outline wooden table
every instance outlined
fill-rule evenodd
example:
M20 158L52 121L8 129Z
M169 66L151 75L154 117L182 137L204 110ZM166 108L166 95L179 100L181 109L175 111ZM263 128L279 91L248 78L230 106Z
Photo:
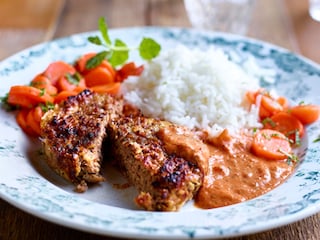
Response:
M181 0L56 0L0 0L0 61L10 55L34 44L80 32L96 30L98 17L105 16L110 28L153 25L158 26L168 26L191 27ZM313 21L308 14L308 0L270 0L256 2L254 13L249 28L248 36L270 42L302 55L320 64L320 23ZM30 239L34 240L39 239L113 239L108 237L99 236L71 229L39 219L12 206L0 199L0 239ZM240 240L248 239L252 240L257 239L261 240L278 239L320 239L320 213L303 220L289 225L265 232L243 237L233 238ZM1 167L6 167L2 162Z

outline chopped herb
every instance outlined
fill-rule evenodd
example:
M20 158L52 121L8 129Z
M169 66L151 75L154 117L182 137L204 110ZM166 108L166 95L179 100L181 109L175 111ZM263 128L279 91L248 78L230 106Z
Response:
M38 87L46 84L46 82L42 81L38 81L40 82L32 82L31 81L30 86L38 88Z
M14 106L8 103L8 92L4 97L0 97L0 100L2 108L6 110L7 111L12 111L17 109L19 107L15 106Z
M264 133L261 135L268 140L272 139L271 138L271 136Z
M156 41L151 38L143 38L138 47L130 48L124 42L119 39L115 39L114 44L111 40L108 31L108 27L103 16L99 20L99 30L102 36L102 40L99 36L89 36L88 41L96 45L103 46L107 49L99 53L88 61L85 68L89 69L93 68L97 66L106 58L114 68L115 67L124 64L128 60L129 56L129 51L134 50L138 50L140 55L142 59L146 60L150 60L157 56L160 53L161 47Z
M313 141L314 143L319 142L320 142L320 136L314 140Z
M289 139L290 143L294 143L296 146L300 146L301 145L301 141L300 134L298 129L294 129L296 130L289 131L286 135L290 140ZM288 137L292 135L294 135L294 139L293 140Z
M88 60L86 64L86 68L89 69L95 68L97 66L105 59L108 58L108 54L109 54L111 53L107 51L103 51L101 52L100 52L96 55Z
M67 73L65 76L66 77L68 82L71 84L78 86L80 82L81 78L81 75L77 72L74 74Z
M271 118L267 117L268 118L263 119L262 123L265 127L266 124L270 124L272 126L270 127L275 127L276 125L276 124Z
M279 149L278 151L283 154L287 156L287 161L288 165L290 165L294 162L295 163L299 162L299 159L297 155L293 154L291 154L287 152L280 148Z
M45 88L41 88L40 91L39 96L44 96L44 95L46 91L46 89Z
M46 104L39 104L39 106L40 106L42 111L45 112L49 111L50 110L54 109L54 105L55 107L54 103L47 102Z
M271 137L276 137L280 138L280 135L278 133L274 133L269 136Z

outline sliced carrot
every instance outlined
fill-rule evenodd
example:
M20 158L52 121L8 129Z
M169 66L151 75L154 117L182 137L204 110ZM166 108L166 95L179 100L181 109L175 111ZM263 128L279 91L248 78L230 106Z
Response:
M287 158L287 154L290 154L292 150L289 142L285 136L281 133L277 131L269 129L263 129L255 133L252 145L252 152L257 156L262 157L269 160L283 160Z
M88 53L86 54L85 54L78 59L75 65L76 69L82 74L84 75L88 73L89 72L94 69L87 69L86 66L87 62L97 54L95 53ZM112 76L115 77L116 72L115 71L111 64L106 60L103 60L100 65L96 66L99 67L103 67L109 70Z
M116 76L116 71L110 63L106 60L104 60L100 65L100 66L105 68L109 70L113 78L114 80Z
M134 62L130 62L122 66L122 68L117 71L116 81L118 82L122 82L130 76L137 76L141 75L144 69L144 66L142 65L137 67Z
M87 61L96 55L96 53L90 52L92 53L88 53L81 56L76 62L75 66L77 70L78 71L83 74L84 73L86 73L88 69L86 67Z
M282 133L287 137L296 143L299 139L296 138L301 138L304 134L304 127L302 123L295 117L285 112L279 112L271 117L269 122L264 121L264 128L276 130ZM297 133L299 134L297 137Z
M66 75L67 73L74 74L75 74L76 70L72 65L67 63L63 61L57 61L52 63L51 63L43 73L43 75L47 77L52 83L54 85L55 85L59 78Z
M288 109L289 105L289 103L288 99L282 96L279 97L275 100L281 105L284 110L287 109Z
M21 109L17 114L16 116L16 120L21 129L28 135L34 137L39 135L28 125L27 120L27 116L30 110L26 109Z
M65 100L70 96L74 96L78 94L78 92L74 91L62 91L60 92L55 96L54 101L55 104L59 103Z
M8 103L13 105L17 105L23 107L29 108L36 105L40 103L45 103L49 102L53 103L53 97L48 94L44 91L40 89L30 86L16 85L18 86L15 86L11 87L8 96Z
M44 89L49 95L53 95L57 94L58 90L57 89L51 82L47 77L42 74L39 74L32 80L30 85L33 87L40 89Z
M290 109L290 113L297 118L304 124L310 124L318 120L320 115L320 106L308 104L306 105L302 104L293 107Z
M40 136L41 132L40 127L40 122L36 120L34 116L35 116L34 112L35 108L31 108L33 109L30 109L26 117L26 123L28 127L32 129L32 130L36 135L34 136Z
M86 88L85 79L81 77L72 75L67 75L58 79L57 83L56 85L59 91L72 91L78 87L85 89Z
M267 110L264 106L260 105L259 112L259 116L262 121L264 119L272 116L272 113Z
M261 99L261 106L263 106L266 110L272 114L279 112L283 110L283 107L275 100L270 97L264 96L262 96Z
M39 125L41 120L41 119L44 113L44 112L40 106L36 106L33 110L33 116L35 120L35 121L39 122Z
M115 79L112 72L107 68L101 66L91 70L85 75L84 75L86 86L90 88L91 87L99 85L104 85L112 83L116 80Z
M90 88L91 91L99 93L108 93L114 95L115 95L119 92L121 84L120 82L113 82L115 83L111 83L103 85L97 85Z
M73 92L79 93L85 90L85 89L89 89L85 86L86 87L82 86L77 86L74 90L73 88Z

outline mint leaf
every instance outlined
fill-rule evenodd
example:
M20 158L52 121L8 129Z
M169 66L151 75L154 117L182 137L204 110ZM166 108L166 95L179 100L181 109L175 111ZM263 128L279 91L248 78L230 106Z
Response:
M99 29L102 36L102 39L97 36L88 37L89 42L98 45L103 46L107 49L99 53L94 57L88 60L86 64L86 68L89 69L93 68L99 65L106 58L114 68L115 67L124 64L129 58L129 51L138 49L140 55L142 59L146 60L150 60L157 56L160 53L161 47L156 41L150 38L143 38L138 47L133 48L129 48L122 40L116 39L114 45L109 36L108 30L108 26L105 21L105 20L102 16L99 20Z
M106 23L104 18L102 16L100 19L99 17L99 22L98 24L100 32L101 33L103 38L107 45L111 45L112 44L110 38L109 39L108 28L107 23Z
M99 37L97 36L90 36L92 37L88 37L89 42L90 42L97 45L103 45L103 44Z
M86 63L86 69L91 69L96 67L101 64L103 60L107 58L107 56L111 53L107 51L103 51L101 52L100 52L93 57L89 59Z
M150 38L143 38L143 39L140 44L139 49L140 56L145 60L150 60L156 57L159 53L161 49L161 46L154 40Z
M115 42L114 50L109 61L113 67L121 65L127 61L129 57L129 49L126 44L122 41L118 39L116 39Z

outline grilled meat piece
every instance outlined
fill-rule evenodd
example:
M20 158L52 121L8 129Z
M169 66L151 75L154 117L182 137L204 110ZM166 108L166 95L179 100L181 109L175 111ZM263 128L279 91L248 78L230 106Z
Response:
M168 127L180 128L168 122L140 116L137 117L121 117L110 122L107 131L111 144L111 150L118 166L123 174L128 178L129 182L135 186L140 192L135 200L137 205L147 210L166 211L176 211L186 202L192 198L199 188L202 182L203 175L199 168L195 163L173 153L169 154L166 150L162 140L156 136L161 129Z
M88 90L85 90L76 96L70 97L59 105L56 105L54 109L47 112L43 117L41 123L41 136L48 165L63 177L76 185L76 191L83 192L87 190L87 183L95 183L103 181L104 179L100 172L102 157L101 151L103 142L106 136L106 126L111 119L115 118L118 114L122 112L122 100L116 99L108 95L97 94L93 93Z

